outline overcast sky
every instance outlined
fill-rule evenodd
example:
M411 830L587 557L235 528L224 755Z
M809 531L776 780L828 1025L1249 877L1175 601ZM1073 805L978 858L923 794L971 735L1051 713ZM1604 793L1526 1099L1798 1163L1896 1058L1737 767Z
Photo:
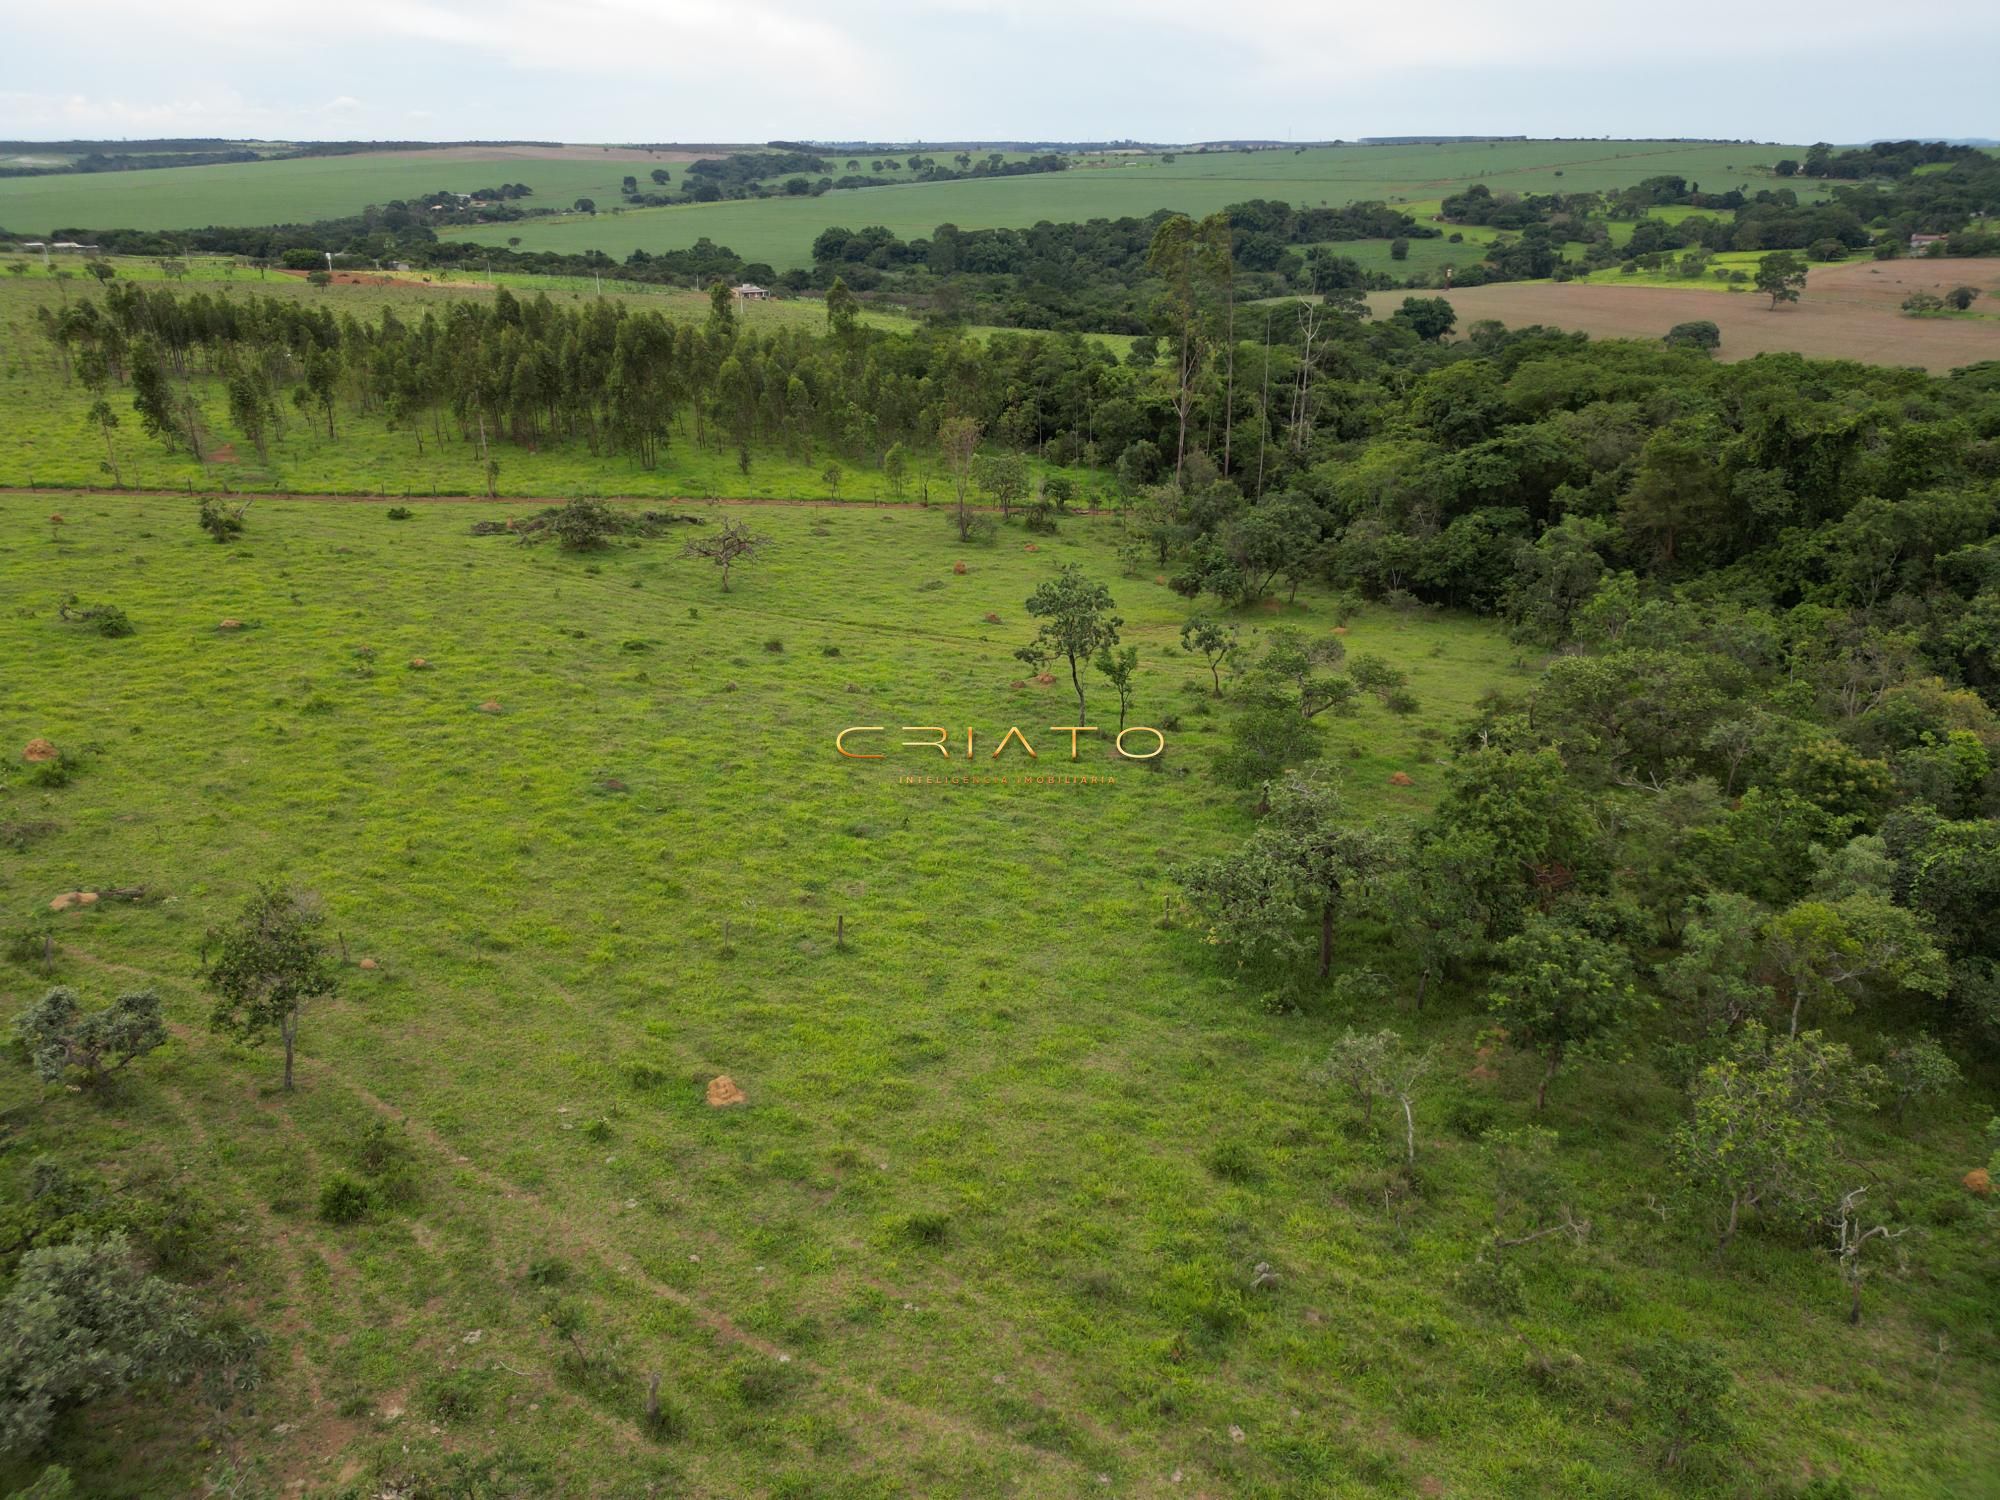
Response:
M1915 135L2000 137L2000 29L1990 0L1934 0L1909 12L1871 0L1690 0L1639 7L1626 0L1271 0L1229 7L1187 0L849 0L825 6L794 0L349 0L317 9L262 0L95 0L81 9L31 0L0 0L0 136L29 138L173 136L733 142L785 138L914 140L1324 138L1420 133L1742 137L1793 142Z

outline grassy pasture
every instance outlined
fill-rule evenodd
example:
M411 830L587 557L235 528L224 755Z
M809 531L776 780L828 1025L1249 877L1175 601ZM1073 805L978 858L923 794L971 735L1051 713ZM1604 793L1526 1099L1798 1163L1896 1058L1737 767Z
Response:
M1172 648L1185 603L1149 580L1119 577L1107 521L965 550L935 514L767 509L749 517L774 543L726 595L670 541L575 557L467 534L478 507L260 503L243 544L223 551L196 533L187 501L78 496L53 542L38 497L0 497L1 621L0 816L53 822L56 832L0 864L0 911L12 930L76 884L147 884L164 899L64 915L59 972L97 1000L135 982L162 989L177 1039L104 1100L41 1091L11 1064L0 1086L16 1135L0 1166L10 1191L50 1142L124 1173L175 1174L217 1203L206 1274L276 1340L269 1385L222 1423L172 1404L118 1409L80 1433L79 1483L94 1496L173 1494L231 1478L247 1493L375 1494L469 1460L498 1493L894 1495L1745 1495L1836 1470L1873 1496L1990 1495L1996 1392L1981 1239L1954 1181L1975 1144L1963 1130L1865 1126L1850 1144L1860 1169L1912 1184L1902 1210L1926 1226L1908 1273L1878 1275L1859 1331L1821 1254L1762 1234L1718 1270L1698 1226L1648 1213L1677 1097L1643 1064L1578 1066L1558 1081L1549 1115L1600 1228L1583 1249L1527 1248L1523 1308L1493 1313L1455 1290L1488 1215L1471 1130L1525 1121L1531 1066L1476 1069L1473 992L1449 987L1417 1018L1385 998L1270 1015L1190 932L1159 923L1170 864L1240 838L1249 819L1203 772L1220 733L1200 666ZM925 760L839 761L829 740L843 724L971 723L989 747L1007 724L1071 723L1062 688L1010 690L1032 585L1071 559L1108 581L1144 658L1138 719L1182 718L1160 771L1090 759L1103 786L904 786ZM342 994L307 1017L299 1094L274 1096L275 1060L210 1038L189 974L200 933L267 875L317 888L349 955ZM1352 620L1347 643L1408 668L1423 712L1399 720L1370 705L1329 731L1359 818L1406 817L1436 792L1445 732L1489 686L1519 686L1527 666L1489 623L1373 610ZM1741 1378L1739 1467L1662 1480L1629 1420L1632 1345L1662 1331L1715 1340ZM1358 1127L1306 1071L1341 1025L1398 1025L1441 1049L1418 1115L1423 1195L1383 1204L1390 1139ZM409 1141L417 1201L338 1229L314 1218L316 1192L381 1118ZM30 789L12 751L33 734L90 751L72 786ZM55 622L55 593L119 602L139 633L107 642ZM1409 984L1392 932L1344 934L1342 960ZM558 1300L578 1310L597 1373L576 1375L542 1318ZM653 1369L680 1421L657 1442L635 1420ZM0 960L0 1013L47 982ZM1323 599L1243 618L1330 627ZM750 1096L728 1112L700 1102L719 1071Z

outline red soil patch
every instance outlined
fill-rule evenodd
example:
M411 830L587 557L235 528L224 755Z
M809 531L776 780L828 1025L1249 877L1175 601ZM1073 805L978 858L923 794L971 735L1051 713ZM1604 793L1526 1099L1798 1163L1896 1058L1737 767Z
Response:
M1012 681L1008 684L1010 689L1015 690L1024 690L1027 684L1024 680L1017 679Z
M56 745L48 739L38 737L28 741L22 752L22 761L30 763L41 763L56 760L60 753Z
M206 455L206 461L213 463L238 463L239 459L233 442L227 442L214 449L210 450Z
M1045 672L1037 675L1034 680L1038 684L1044 686L1053 685L1056 679L1053 675Z
M956 575L965 575L968 571L967 565L963 562L954 562L952 571Z
M1990 1172L1985 1168L1975 1168L1968 1172L1962 1180L1965 1187L1975 1195L1987 1196L1992 1193L1993 1187Z
M983 616L985 623L994 624L998 624L1002 623L1001 617L997 613L989 612Z
M1413 779L1406 773L1399 771L1389 777L1389 784L1400 787L1406 787L1414 785Z
M1040 551L1038 544L1029 543L1024 545L1024 551L1031 553Z
M709 1082L706 1091L706 1102L711 1107L726 1107L746 1102L746 1096L728 1075L719 1075Z
M219 622L218 629L224 631L236 631L242 629L242 622L232 617L226 617Z
M1333 634L1338 637L1345 637L1349 632L1348 627L1338 625L1333 628Z
M362 971L375 971L379 966L378 961L371 957L360 960L358 966Z
M489 699L478 705L478 711L485 713L494 714L501 711L501 706L497 701Z
M411 670L430 670L432 665L426 658L419 656L411 658L408 664Z
M49 910L59 912L75 908L92 906L100 900L96 892L72 891L60 894L49 903Z

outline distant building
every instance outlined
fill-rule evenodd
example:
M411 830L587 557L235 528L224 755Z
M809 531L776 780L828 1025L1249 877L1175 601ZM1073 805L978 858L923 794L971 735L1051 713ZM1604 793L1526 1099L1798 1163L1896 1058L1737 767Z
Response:
M1921 251L1932 245L1943 243L1948 236L1940 234L1911 234L1909 241L1909 248L1913 251Z
M96 254L101 253L101 247L93 244L84 244L76 242L61 241L52 243L49 248L56 252L90 254Z
M772 294L767 288L746 282L732 288L734 297L740 301L769 300Z

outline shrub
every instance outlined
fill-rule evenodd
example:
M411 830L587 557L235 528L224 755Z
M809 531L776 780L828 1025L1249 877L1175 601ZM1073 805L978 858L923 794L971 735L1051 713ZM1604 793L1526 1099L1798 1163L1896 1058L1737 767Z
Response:
M766 640L763 644L763 648L766 652L774 654L782 654L785 650L785 642L780 638L773 637Z
M59 618L66 622L89 625L98 635L108 638L121 638L135 634L135 629L122 609L110 604L79 605L78 596L72 594L59 605Z
M1698 1445L1727 1441L1733 1431L1725 1408L1733 1378L1713 1352L1703 1346L1662 1339L1643 1348L1639 1360L1643 1381L1639 1409L1665 1440L1660 1462L1667 1470L1677 1468L1689 1450Z
M1479 1140L1495 1123L1496 1111L1489 1100L1475 1096L1459 1096L1448 1102L1445 1112L1445 1125L1456 1134L1467 1140Z
M434 1420L441 1422L464 1421L477 1417L483 1406L482 1380L478 1371L459 1370L430 1376L420 1388L417 1399L418 1408Z
M1481 1254L1461 1270L1456 1279L1456 1291L1469 1304L1487 1311L1502 1314L1517 1314L1525 1308L1525 1286L1520 1271L1511 1262Z
M414 1153L402 1128L385 1119L376 1119L363 1134L353 1148L354 1164L367 1180L373 1196L391 1206L406 1206L416 1201L419 1194L419 1182Z
M248 505L231 510L210 497L201 501L198 513L198 526L219 544L227 544L236 539L244 530L243 514Z
M408 507L399 505L390 507L385 514L388 520L395 521L405 521L413 518L414 512Z
M1223 1142L1212 1148L1206 1159L1207 1168L1217 1177L1229 1182L1244 1183L1257 1180L1261 1174L1256 1157L1249 1147L1240 1142Z
M552 1288L567 1284L571 1278L572 1270L568 1263L559 1256L541 1255L529 1262L524 1274L529 1284L539 1288Z
M604 546L612 535L621 529L618 518L605 506L597 501L578 498L548 513L548 527L564 550L578 551L595 549Z
M358 1222L365 1217L372 1205L372 1195L367 1184L343 1173L337 1173L322 1186L318 1202L318 1217L329 1224L342 1225Z
M918 1211L905 1216L894 1225L896 1236L914 1245L933 1246L945 1243L950 1235L950 1213L942 1211Z

